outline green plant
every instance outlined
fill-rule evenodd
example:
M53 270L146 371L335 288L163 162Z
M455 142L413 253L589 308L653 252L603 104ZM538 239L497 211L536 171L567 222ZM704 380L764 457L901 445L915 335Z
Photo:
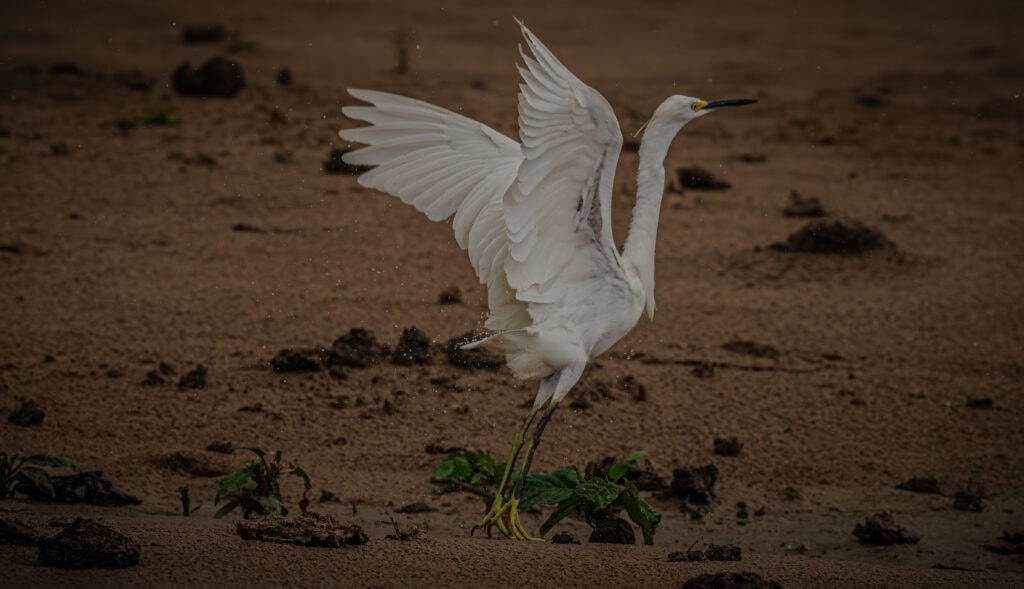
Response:
M597 477L585 478L575 466L566 466L549 473L529 474L525 480L520 510L535 505L552 504L558 506L540 528L540 535L544 536L561 520L573 513L582 513L590 526L596 530L610 520L621 520L619 515L624 509L628 516L641 530L645 545L652 545L655 532L662 516L641 498L635 483L623 477L629 472L643 470L636 465L636 461L647 455L647 451L636 451L627 456L624 461L615 463L609 468L607 477Z
M491 455L485 452L474 452L463 450L452 450L434 471L433 477L434 481L453 480L468 483L475 485L481 482L489 482L495 484L499 482L504 473L505 463L497 464ZM518 466L512 473L511 481L518 477Z
M182 120L172 107L159 107L153 108L147 111L146 115L141 118L141 123L147 125L167 125L176 126L182 124Z
M271 514L286 515L288 510L284 507L280 489L280 477L287 474L300 477L304 483L303 500L311 488L311 482L304 470L291 463L282 467L280 451L273 452L270 461L266 452L257 447L235 447L233 449L248 450L258 457L249 462L236 472L221 479L215 499L215 505L224 499L231 499L215 513L215 517L222 517L239 506L243 512L243 517L247 518L253 513L264 515Z
M34 454L26 457L16 453L10 454L4 451L0 451L0 498L10 497L19 492L30 489L34 489L53 498L54 490L49 478L49 474L43 467L69 467L77 471L80 469L72 462L62 457L45 454Z

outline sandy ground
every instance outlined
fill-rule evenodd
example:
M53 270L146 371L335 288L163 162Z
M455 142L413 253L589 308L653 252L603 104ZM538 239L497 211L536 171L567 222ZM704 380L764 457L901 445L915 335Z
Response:
M138 507L107 508L0 500L0 514L37 526L83 514L97 518L142 543L142 565L126 570L61 571L36 565L36 549L0 546L4 586L173 586L255 582L309 586L486 585L671 586L704 572L752 571L786 586L1021 586L1024 560L984 550L1004 532L1024 532L1024 302L1024 175L1024 41L1019 34L1024 10L1017 2L867 2L850 9L805 2L516 4L496 8L462 0L446 3L258 2L236 11L206 2L5 4L0 10L0 413L0 450L63 455L143 500ZM267 363L282 348L324 346L354 327L365 327L391 345L413 325L440 343L483 324L486 296L447 227L322 166L343 127L344 87L366 87L411 95L460 111L515 137L515 15L526 22L577 75L608 97L628 138L668 94L759 98L758 106L714 114L689 126L670 152L667 168L700 165L733 185L730 190L666 195L658 241L657 312L587 370L584 386L632 377L648 391L644 402L620 392L556 414L536 461L539 471L645 448L666 478L677 468L713 463L720 469L717 502L702 520L692 520L677 500L648 497L665 516L653 547L516 543L467 535L484 510L482 498L466 493L439 494L429 475L442 457L424 450L430 443L488 449L501 460L535 390L503 370L465 370L446 363L346 369L343 376L274 374ZM205 450L214 441L279 449L313 477L313 509L365 527L371 542L360 548L329 550L245 542L234 535L231 518L213 519L216 481L246 459ZM791 191L821 199L828 215L859 220L885 233L895 248L863 255L808 255L770 250L806 222L781 214ZM218 54L242 63L248 85L232 99L182 98L170 86L171 72L185 59L197 64ZM879 547L857 543L853 526L881 510L921 537L919 544ZM615 182L614 221L620 244L629 218L637 155L626 150ZM695 544L734 543L744 550L740 563L674 563L665 556ZM213 44L183 44L184 26L222 22L229 38ZM43 423L24 427L6 421L26 398L44 408ZM984 512L953 510L953 493L983 485ZM943 494L923 495L894 488L913 476L935 476ZM430 529L420 541L389 541L390 519ZM745 447L736 458L712 454L717 436L737 436ZM204 388L180 390L176 381L199 364L208 370ZM170 109L181 125L139 125L146 114ZM722 347L739 339L775 350L757 357ZM179 517L178 487L188 484L198 512ZM395 73L400 33L410 46L408 73ZM440 305L437 295L451 284L462 289L462 304ZM165 384L141 385L162 362L173 368ZM394 508L424 500L435 512L400 516ZM587 524L569 519L558 528L586 539ZM293 508L302 490L291 480L283 489ZM293 71L292 85L275 83L282 66ZM991 399L992 409L968 408L968 399ZM336 493L340 502L317 503L321 489ZM538 528L545 515L526 514L527 527ZM738 518L738 501L761 514ZM125 81L155 80L141 91ZM52 69L73 61L77 74Z

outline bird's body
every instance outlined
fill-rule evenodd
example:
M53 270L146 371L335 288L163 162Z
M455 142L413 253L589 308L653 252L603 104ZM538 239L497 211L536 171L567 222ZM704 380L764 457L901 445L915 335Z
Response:
M654 247L665 177L663 163L671 141L682 126L715 107L748 104L752 100L708 102L674 95L660 105L647 125L640 151L637 198L628 236L620 253L611 232L611 199L614 175L623 140L614 112L602 96L573 75L521 22L520 26L533 57L520 50L525 63L519 103L520 143L482 124L445 109L418 100L368 90L349 90L350 94L373 105L344 107L345 115L372 125L340 132L343 139L370 144L343 157L350 163L377 167L359 177L360 184L396 195L437 222L451 217L457 243L466 250L481 282L487 285L490 336L466 347L483 345L502 351L513 374L520 379L541 379L535 403L514 444L511 465L538 410L547 409L536 428L524 464L524 477L549 416L580 378L588 362L608 350L636 325L645 308L652 319L654 310ZM507 536L518 539L529 538L518 519L517 508L521 482L509 497L504 497L507 475L482 526L496 525Z

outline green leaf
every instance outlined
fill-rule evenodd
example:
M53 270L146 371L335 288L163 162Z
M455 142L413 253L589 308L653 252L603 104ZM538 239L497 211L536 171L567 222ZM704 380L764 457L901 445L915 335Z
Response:
M459 454L453 457L454 470L453 471L452 478L464 481L468 480L472 473L472 467L469 460L463 451L459 453Z
M585 481L575 488L575 493L593 505L593 511L600 511L616 500L623 491L622 487L609 481L597 478L593 478Z
M178 115L171 109L158 108L149 110L146 115L141 118L142 124L149 125L179 125L183 122Z
M238 507L240 503L240 499L235 498L220 508L214 515L215 518L219 518L225 516L237 507Z
M74 463L69 460L59 456L44 454L36 454L29 456L25 459L28 463L40 466L60 467L64 466L72 468L77 471L80 469Z
M617 481L625 475L630 469L630 465L622 462L616 462L609 468L607 478L613 482Z
M52 499L55 498L55 491L50 480L49 475L44 469L32 466L25 466L18 471L16 478L18 481L17 487L23 486L32 488Z
M661 514L659 513L644 500L641 498L637 498L637 501L640 507L641 511L651 523L652 531L659 524L662 518Z
M630 454L625 458L625 462L630 463L634 462L648 455L648 451L644 450L638 450Z
M472 466L474 471L487 476L491 476L496 471L496 464L494 459L488 454L484 452L472 455Z
M246 485L250 483L250 472L248 468L244 468L223 478L219 481L218 490L215 499L215 504L225 497L229 492L243 489Z
M653 545L653 537L662 517L645 501L639 497L639 492L634 482L626 480L625 483L627 490L621 497L624 506L631 520L639 526L643 534L645 545Z
M442 461L434 471L433 478L437 480L441 480L451 478L454 472L455 465L453 460L447 458Z
M556 510L542 525L539 531L541 538L545 535L560 521L578 509L583 499L577 495L573 496L559 504Z
M573 467L563 467L547 474L541 473L528 475L525 480L520 506L521 510L537 504L559 504L572 496L574 491L580 484L579 472Z
M645 545L653 545L653 534L652 527L646 516L641 510L638 504L638 499L630 493L624 493L621 497L622 504L625 508L630 519L641 529L643 536Z

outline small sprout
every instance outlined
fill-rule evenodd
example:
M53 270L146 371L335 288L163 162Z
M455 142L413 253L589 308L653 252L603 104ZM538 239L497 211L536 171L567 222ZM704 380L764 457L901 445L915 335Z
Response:
M247 518L253 513L261 515L286 515L288 510L284 507L280 489L280 477L287 473L301 478L304 483L303 501L311 488L309 476L300 468L290 463L285 468L281 463L281 452L274 452L269 460L266 452L259 448L251 447L237 447L233 449L248 450L258 456L239 470L220 480L215 500L215 506L222 500L230 500L215 513L215 517L223 517L239 506L243 512L243 517ZM303 512L308 504L300 501L299 505Z
M556 510L541 526L540 535L545 535L561 520L573 513L582 513L586 521L594 530L590 542L613 541L628 543L632 534L626 534L622 526L629 527L619 515L624 509L628 516L641 530L646 545L652 545L655 532L661 517L647 502L640 498L636 484L623 477L631 471L643 471L635 462L648 455L646 451L636 451L627 456L624 461L615 463L609 468L607 477L595 477L585 478L575 466L566 466L549 473L530 474L525 480L520 510L534 505L547 504L557 505Z
M504 464L497 464L491 455L483 451L478 453L460 449L451 451L435 470L432 478L436 481L450 480L467 483L474 485L484 482L499 482L504 472Z
M77 472L81 470L72 462L62 457L45 454L36 454L28 456L23 456L17 453L9 454L4 451L0 451L0 499L4 498L13 497L15 493L21 493L48 496L52 498L56 495L48 472L44 467L70 467Z
M186 517L190 515L191 511L190 506L190 498L189 489L188 485L181 485L178 489L180 495L180 499L182 506L182 515Z
M141 119L141 123L145 125L154 125L176 126L182 124L182 120L175 110L169 107L150 108L147 112Z

